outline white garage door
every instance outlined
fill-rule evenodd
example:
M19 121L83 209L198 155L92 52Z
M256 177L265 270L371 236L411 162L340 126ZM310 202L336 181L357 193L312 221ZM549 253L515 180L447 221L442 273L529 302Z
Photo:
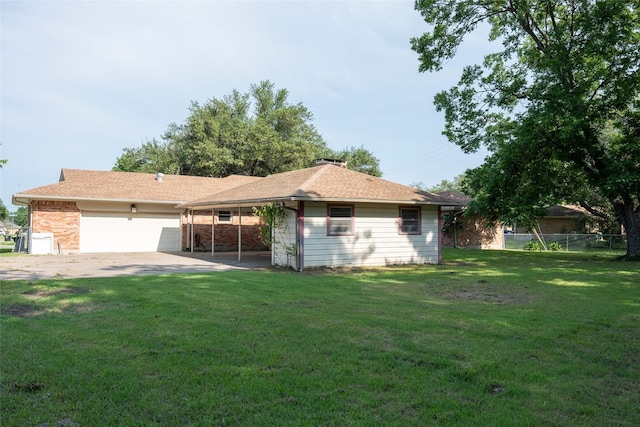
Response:
M80 252L84 253L103 252L172 252L181 250L180 237L180 221L179 214L91 212L82 211L80 227Z

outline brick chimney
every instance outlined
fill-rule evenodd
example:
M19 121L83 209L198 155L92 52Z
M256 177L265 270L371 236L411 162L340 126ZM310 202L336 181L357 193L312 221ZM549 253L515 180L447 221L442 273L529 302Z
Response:
M347 162L343 160L338 159L324 158L320 158L316 160L316 166L325 165L325 164L329 164L340 167L347 169Z

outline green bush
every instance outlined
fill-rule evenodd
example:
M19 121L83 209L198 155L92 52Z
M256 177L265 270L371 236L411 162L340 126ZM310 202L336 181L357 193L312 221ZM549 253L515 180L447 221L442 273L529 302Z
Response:
M551 251L561 251L562 249L562 248L559 242L552 242L548 245L548 249Z
M524 245L524 250L533 251L540 251L541 249L540 245L538 242L534 241L531 241Z

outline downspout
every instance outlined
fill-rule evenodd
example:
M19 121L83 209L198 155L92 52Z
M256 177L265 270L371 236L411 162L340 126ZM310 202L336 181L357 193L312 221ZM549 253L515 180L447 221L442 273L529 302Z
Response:
M299 255L299 272L302 272L304 267L304 219L305 221L304 201L298 201L298 208L299 211L298 216L298 220L297 229L299 240L299 247L298 251Z
M216 209L212 208L212 219L211 238L212 246L211 253L212 257L214 256L215 242L215 230L214 226L215 222L215 210Z
M29 205L28 214L28 225L26 239L26 249L27 247L26 253L32 253L32 236L34 231L33 228L33 201L31 201ZM25 244L24 240L23 239L23 248ZM25 237L22 238L25 239Z

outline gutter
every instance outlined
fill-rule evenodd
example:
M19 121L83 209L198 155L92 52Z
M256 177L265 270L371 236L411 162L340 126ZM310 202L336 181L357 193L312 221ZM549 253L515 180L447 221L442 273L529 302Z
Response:
M396 200L374 199L344 198L335 198L327 197L315 198L291 196L291 197L268 198L235 200L217 200L204 202L192 203L187 202L177 205L178 208L207 208L230 205L235 206L241 205L246 206L253 206L262 204L282 202L315 202L364 203L387 204L418 205L441 206L449 206L451 203L439 202L435 202L416 200Z
M74 202L77 201L110 202L137 203L168 204L175 206L184 204L188 202L178 200L160 200L138 199L103 198L80 197L60 196L31 195L27 194L19 194L21 193L12 196L12 203L15 205L28 205L35 200L70 201Z

